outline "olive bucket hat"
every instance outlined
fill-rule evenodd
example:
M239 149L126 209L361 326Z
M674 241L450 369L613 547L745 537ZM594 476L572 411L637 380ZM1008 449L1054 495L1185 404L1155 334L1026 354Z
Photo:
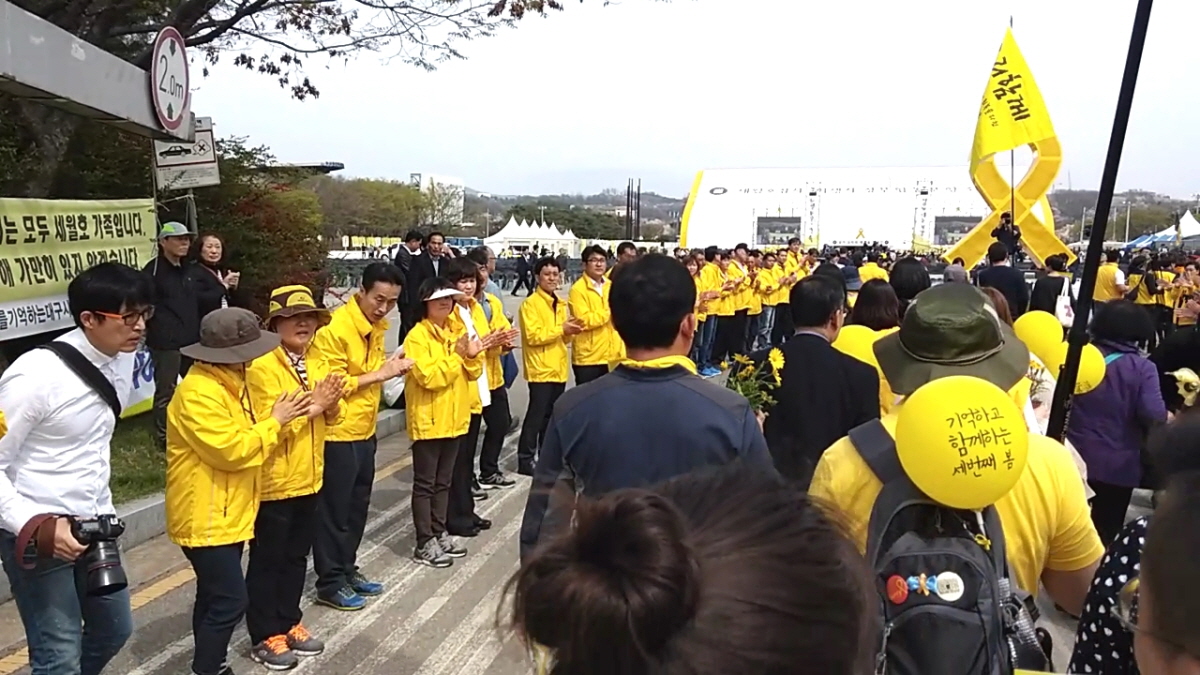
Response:
M962 375L984 379L1008 391L1027 374L1030 362L1028 350L1008 325L1001 321L983 293L968 284L944 283L919 293L906 311L900 329L874 342L874 353L892 391L900 395L909 395L928 382L949 376Z
M200 324L200 342L184 347L180 351L183 355L201 362L223 365L247 363L277 348L281 342L280 335L260 330L260 321L254 313L240 308L222 308L214 311L205 316Z
M330 321L330 313L327 309L316 306L312 293L305 285L291 285L278 288L272 291L268 308L268 313L264 322L266 326L270 327L276 318L292 317L301 314L310 313L315 314L323 326Z

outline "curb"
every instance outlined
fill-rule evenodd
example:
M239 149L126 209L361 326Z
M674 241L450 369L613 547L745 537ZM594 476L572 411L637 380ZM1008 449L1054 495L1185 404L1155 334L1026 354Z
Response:
M125 523L126 531L119 541L121 550L126 551L166 533L165 496L162 492L129 502L117 506L117 514ZM405 432L406 427L405 410L388 409L379 412L376 437L380 439ZM7 575L0 575L0 603L5 603L12 599Z

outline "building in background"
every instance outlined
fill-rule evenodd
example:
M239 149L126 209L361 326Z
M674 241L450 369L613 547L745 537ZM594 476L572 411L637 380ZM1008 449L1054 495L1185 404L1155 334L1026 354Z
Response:
M697 175L681 220L681 245L695 247L710 245L730 247L743 242L756 246L783 246L791 237L799 237L806 246L863 246L881 243L900 251L936 244L938 225L944 219L976 223L990 212L973 185L965 166L951 167L719 169L702 171ZM1023 175L1025 168L1017 166L1017 176Z
M463 222L465 202L465 185L462 179L426 173L410 173L410 184L419 189L426 197L426 213L422 220L426 227L448 230L459 227Z

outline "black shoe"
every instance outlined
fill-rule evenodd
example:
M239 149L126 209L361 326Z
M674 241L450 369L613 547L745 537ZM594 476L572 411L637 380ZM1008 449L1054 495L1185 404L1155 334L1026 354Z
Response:
M489 476L484 476L480 478L478 487L487 490L493 490L506 488L514 486L516 482L512 479L505 476L501 473L497 473Z
M524 462L518 464L517 474L532 477L534 474L534 465L531 463L522 463Z
M482 529L475 526L467 529L460 529L451 527L447 527L447 532L451 535L457 537L463 537L470 538L477 537Z
M476 517L475 522L475 526L479 531L487 530L491 529L492 525L492 521L480 517Z
M479 501L488 499L488 494L486 490L480 489L473 489L472 493L474 500Z

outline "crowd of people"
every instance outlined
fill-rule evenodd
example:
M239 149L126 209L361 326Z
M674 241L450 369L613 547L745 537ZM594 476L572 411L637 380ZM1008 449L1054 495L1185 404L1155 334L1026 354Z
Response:
M1031 291L1002 240L991 247L988 268L934 282L922 260L881 251L805 251L795 239L779 250L736 247L642 254L631 244L583 249L581 277L566 282L560 259L544 256L529 265L529 294L510 315L494 281L495 255L485 247L450 256L440 233L407 237L394 262L369 263L351 300L330 312L303 284L274 288L263 316L229 304L239 276L222 267L220 243L163 225L159 257L144 272L106 262L72 279L68 297L77 329L19 359L0 378L0 554L25 626L35 675L99 674L134 630L129 595L113 542L121 535L109 489L108 443L131 389L132 355L145 340L169 381L154 404L167 462L167 530L195 571L193 675L230 675L228 644L244 618L254 662L287 671L325 648L304 626L301 605L311 555L318 604L354 612L387 590L357 566L374 481L377 420L384 388L401 379L412 458L413 562L442 570L470 553L465 542L493 526L474 509L486 492L517 487L499 460L505 436L520 427L515 474L531 477L519 540L520 570L509 584L510 620L546 672L558 675L668 673L974 674L1052 668L1046 634L1033 631L1031 597L1043 592L1065 613L1081 618L1070 672L1172 674L1200 671L1200 635L1186 617L1200 606L1200 585L1193 581L1197 421L1184 412L1195 401L1171 373L1195 367L1195 265L1183 259L1101 268L1090 336L1107 365L1102 383L1077 397L1064 445L1042 436L1053 380L1013 327L1027 311L1060 315L1078 302L1064 259L1053 258ZM1020 448L1024 468L992 503L964 509L934 501L905 476L899 438L902 420L943 424L909 402L933 384L954 378L984 383L1010 402L1024 434L1040 439ZM771 369L771 397L758 406L723 382L756 368ZM1125 523L1130 496L1151 478L1164 495L1154 516ZM529 401L522 424L508 404L517 369L528 383ZM389 354L384 344L393 311L399 310L402 347ZM1171 303L1170 330L1163 330L1159 294Z

